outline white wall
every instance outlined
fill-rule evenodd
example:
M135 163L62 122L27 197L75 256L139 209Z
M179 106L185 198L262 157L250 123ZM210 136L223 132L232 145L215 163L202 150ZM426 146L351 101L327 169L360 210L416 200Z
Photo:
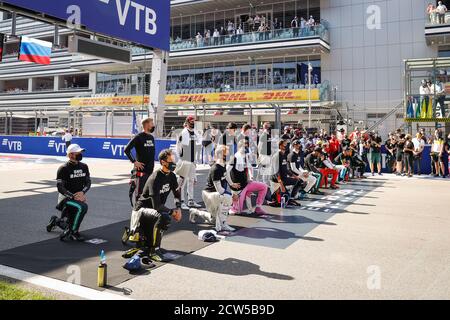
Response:
M330 23L331 53L322 55L322 77L338 87L337 96L338 101L348 102L350 109L355 104L360 112L382 113L390 110L403 99L403 60L410 58L424 58L437 56L437 48L426 46L424 31L426 18L425 11L426 7L430 0L321 0L321 16ZM376 5L380 12L380 29L370 30L367 24L367 20L370 15L366 12L371 5Z

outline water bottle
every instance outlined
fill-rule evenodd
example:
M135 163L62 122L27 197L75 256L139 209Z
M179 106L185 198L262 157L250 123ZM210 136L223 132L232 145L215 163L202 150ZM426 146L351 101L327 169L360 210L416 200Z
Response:
M281 207L282 209L286 207L286 205L285 200L286 200L284 196L281 196Z
M97 281L98 287L105 287L107 284L107 271L106 256L104 250L101 250L100 257L100 263L98 267L98 277Z

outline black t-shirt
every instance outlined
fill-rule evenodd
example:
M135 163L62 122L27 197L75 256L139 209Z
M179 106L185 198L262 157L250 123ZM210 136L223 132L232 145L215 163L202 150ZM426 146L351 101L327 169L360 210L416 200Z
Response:
M226 189L227 185L226 176L226 168L223 166L219 164L215 163L211 168L208 175L206 186L204 190L208 192L217 192L217 191L214 185L214 181L220 181L221 185L223 189Z
M129 142L124 151L127 156L132 162L137 161L143 163L144 167L143 172L150 174L152 173L154 168L155 154L155 144L154 137L150 134L144 132L138 134ZM133 158L131 151L134 148L136 152L136 159Z
M316 167L317 162L317 158L311 153L305 157L305 166L307 170L313 172L317 172L317 165Z
M385 143L386 151L388 155L392 154L388 151L388 149L392 150L393 154L397 153L396 152L395 147L396 149L396 144L391 142L391 141L389 138Z
M301 167L302 161L302 160L299 153L298 155L297 153L293 151L287 156L287 160L289 165L288 168L290 175L298 175L292 171L290 167L290 163L294 163L296 168L298 169Z
M382 140L380 137L376 137L375 139L374 137L370 143L370 153L379 153L381 152L381 148L382 147L375 146L375 143L380 145L381 146Z
M142 193L135 205L135 209L136 211L142 208L151 208L156 210L160 212L163 211L170 211L164 206L171 191L175 194L177 193L178 184L176 176L173 172L166 174L160 170L156 171L150 176L145 185Z
M404 151L405 141L398 141L397 144L397 154L401 154L405 152Z
M244 189L247 185L248 181L248 164L246 160L245 161L245 167L243 171L240 171L236 169L237 164L237 160L235 156L233 156L230 160L230 164L232 165L231 174L230 172L231 180L235 183L239 183L241 188L237 189L230 186L231 189L235 191L239 191Z
M288 167L288 163L287 154L286 152L284 153L279 152L279 172L281 177L286 177L288 176L290 171Z
M408 149L414 150L414 143L412 141L408 141L406 142L404 147ZM413 153L413 151L405 151L405 154L409 154L412 155Z
M90 178L90 173L87 165L83 163L79 162L76 164L68 161L68 162L60 166L57 172L57 180L60 180L64 182L64 186L70 193L74 194L78 192L82 192L84 188L88 185Z

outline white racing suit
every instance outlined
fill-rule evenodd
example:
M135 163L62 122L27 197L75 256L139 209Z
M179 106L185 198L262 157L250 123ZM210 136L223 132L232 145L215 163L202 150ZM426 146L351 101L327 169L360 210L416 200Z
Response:
M190 130L184 127L178 139L177 147L177 151L179 155L180 159L177 165L175 172L179 177L178 183L180 187L181 193L181 201L185 203L185 188L187 188L187 193L189 201L194 199L194 186L196 179L196 166L195 162L196 150L198 148L197 143L198 137L194 130Z
M303 175L306 173L310 173L306 170L305 170L300 166L298 169L293 161L291 164L290 162L290 167L291 171L299 176L301 180L302 180L307 183L306 187L304 188L304 192L308 193L315 186L317 182L317 178L310 174L306 177Z

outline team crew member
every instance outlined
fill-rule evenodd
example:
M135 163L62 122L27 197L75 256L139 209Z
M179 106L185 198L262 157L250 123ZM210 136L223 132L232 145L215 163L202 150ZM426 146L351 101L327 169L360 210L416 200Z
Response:
M136 202L142 192L143 188L147 180L154 170L155 154L155 142L152 134L155 129L153 118L147 118L141 121L143 131L130 140L124 150L125 154L134 165L133 178L131 182L130 195L130 200L133 204L133 197ZM132 150L135 149L136 157L132 156Z
M202 206L194 201L194 185L196 181L196 169L195 158L197 145L196 143L197 139L195 131L195 117L191 116L188 116L184 124L184 128L181 133L178 139L177 149L181 160L178 164L175 172L179 177L178 183L179 183L181 191L181 202L182 200L181 208L187 211L190 207L199 208ZM186 206L185 197L185 187L187 190L188 201Z
M230 154L231 155L232 155L236 152L237 146L237 141L236 134L237 126L234 122L230 122L227 126L225 131L219 139L218 144L220 145L224 145L228 146Z
M319 165L320 161L319 157L321 152L321 148L320 147L316 147L313 151L306 156L304 160L305 167L317 180L318 181L313 193L319 195L323 195L324 193L318 190L318 186L319 186L322 180L322 174L319 169Z
M287 160L289 165L288 169L291 175L300 177L306 183L306 187L302 191L302 193L307 193L312 191L313 187L318 183L317 179L313 176L307 171L303 169L302 164L301 165L302 160L300 156L301 148L301 144L299 140L292 141L293 151L288 155Z
M328 155L322 151L319 156L320 161L319 162L319 169L322 175L321 187L324 184L326 188L328 184L328 176L331 175L332 177L330 189L336 189L340 188L336 185L337 179L338 181L339 172L333 165L328 157Z
M66 146L66 150L71 144L71 142L73 138L71 133L68 131L70 130L66 130L65 134L62 136L62 140L65 141Z
M396 149L396 164L397 162L396 171L396 175L403 175L403 171L404 169L403 165L404 161L404 154L405 138L405 134L400 134L397 142Z
M248 142L244 139L238 142L238 150L233 157L231 157L227 167L227 178L233 193L238 195L238 201L234 202L235 204L234 208L232 209L233 213L238 213L243 212L244 204L247 200L247 209L251 211L251 193L257 193L255 214L262 215L267 214L262 208L268 187L264 183L252 181L251 165L248 159L249 151Z
M444 176L445 178L445 168L443 158L444 146L445 142L443 138L442 137L442 132L439 130L435 130L435 134L434 139L431 150L431 157L432 163L434 166L435 171L435 175L433 176L438 177L441 173L443 178Z
M136 232L138 226L140 231L145 236L145 246L142 255L147 256L152 260L157 261L163 261L163 255L160 249L163 233L169 229L172 216L177 223L182 219L180 193L176 176L173 172L176 167L173 154L171 150L165 149L159 155L159 159L161 166L160 170L154 172L148 179L144 187L140 197L136 203L132 215L130 229L132 233ZM176 209L170 209L165 206L168 197L171 192L173 193L175 202Z
M88 210L87 199L85 194L89 191L91 184L89 169L87 165L81 162L83 149L77 144L72 144L67 149L67 153L69 161L60 167L57 172L57 189L59 193L58 198L58 204L57 208L62 211L62 219L67 217L67 226L59 238L62 240L70 239L68 240L84 241L84 238L80 235L79 230L81 224ZM53 215L47 227L47 231L53 229L56 225L58 221L57 217Z
M340 166L341 167L339 179L343 181L347 179L345 178L349 176L347 174L348 172L348 168L350 168L352 159L351 154L351 150L348 148L344 148L341 153L337 156L335 157L334 161L333 161L336 166Z
M274 173L272 177L272 182L280 184L280 190L283 195L287 193L286 186L294 186L291 192L289 195L291 199L296 199L299 191L302 187L303 182L300 176L291 175L288 167L287 154L287 142L281 139L279 143L279 150L274 155L272 159L272 172Z
M215 157L216 161L212 166L209 172L206 186L202 193L202 197L207 211L201 211L194 208L190 209L190 222L195 223L196 217L202 217L206 222L211 223L213 218L215 219L215 228L217 232L231 232L235 230L227 224L228 213L224 210L232 205L232 197L231 193L228 189L228 183L226 177L226 159L228 150L228 147L224 145L219 145L215 151ZM238 187L237 183L234 187Z
M357 146L353 143L351 143L349 148L351 155L352 160L351 161L351 166L353 173L354 178L355 176L359 179L366 178L364 175L366 164L356 150Z
M414 145L414 151L413 155L414 159L413 169L415 169L417 164L418 175L420 176L421 174L421 168L422 156L425 146L425 142L421 134L422 133L417 132L416 137L412 141Z
M382 141L381 137L379 137L378 133L374 133L373 135L372 133L369 142L370 149L369 150L369 157L368 157L370 169L373 177L375 174L375 166L376 164L377 168L378 175L382 175L381 170L382 166L381 165L381 145Z
M258 163L259 169L258 174L261 178L262 182L268 185L270 180L271 174L271 165L272 149L272 145L271 126L269 122L265 122L263 125L263 131L259 138L258 145Z

